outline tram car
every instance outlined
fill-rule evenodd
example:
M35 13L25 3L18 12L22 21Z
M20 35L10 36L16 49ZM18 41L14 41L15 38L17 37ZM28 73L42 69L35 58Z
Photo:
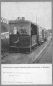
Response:
M22 20L19 20L9 21L10 31L11 34L9 36L9 44L10 48L9 48L11 52L11 50L15 51L13 50L17 51L21 51L20 52L22 51L25 52L26 51L31 52L33 47L35 46L35 48L38 44L38 30L37 32L38 28L37 25L35 25L32 23L30 21L21 19Z
M38 35L39 40L38 38L39 44L40 45L46 41L47 41L47 32L45 28L38 26L38 33L39 37Z
M48 33L46 29L44 27L43 34L42 32L44 41L45 43L47 40L47 35Z

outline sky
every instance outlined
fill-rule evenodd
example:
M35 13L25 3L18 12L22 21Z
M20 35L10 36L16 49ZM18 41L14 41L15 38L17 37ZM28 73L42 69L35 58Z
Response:
M1 2L1 17L6 18L8 20L14 20L18 17L25 17L25 19L26 19L38 24L38 25L43 27L47 29L51 29L52 24L51 26L52 23L51 20L52 22L51 18L52 20L52 3L50 2Z

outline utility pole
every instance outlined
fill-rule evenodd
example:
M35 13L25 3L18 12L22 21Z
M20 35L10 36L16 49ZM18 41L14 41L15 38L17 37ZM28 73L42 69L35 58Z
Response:
M37 23L37 15L36 17L36 25Z

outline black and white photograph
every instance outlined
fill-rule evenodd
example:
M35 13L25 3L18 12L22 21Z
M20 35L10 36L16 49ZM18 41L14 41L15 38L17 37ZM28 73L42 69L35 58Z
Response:
M15 2L11 1L13 2L1 2L1 85L19 85L17 86L21 85L25 85L24 86L28 85L32 86L33 85L52 85L52 49L53 45L52 40L52 2L48 1L49 2L45 1L44 2L40 1L42 2L36 1L32 2L26 1L27 2L22 1L24 2L18 2L20 1Z
M52 64L52 6L51 2L1 2L1 64L50 64L48 63Z

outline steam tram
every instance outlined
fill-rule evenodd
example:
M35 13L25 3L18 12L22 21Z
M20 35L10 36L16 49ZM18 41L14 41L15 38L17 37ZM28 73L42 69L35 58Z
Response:
M41 44L44 39L44 37L41 32L42 38L39 34L39 30L38 26L31 22L30 21L21 19L22 20L19 20L9 21L10 30L9 41L9 51L12 52L10 51L19 52L31 52L34 47L36 47ZM42 39L42 41L39 40Z
M10 21L9 24L11 29L10 30L9 40L10 52L12 50L16 52L17 51L21 51L19 52L24 51L22 52L26 51L31 52L33 46L37 46L38 42L38 32L37 34L38 30L37 32L38 28L37 25L35 25L30 22L26 20L20 20L16 21Z

